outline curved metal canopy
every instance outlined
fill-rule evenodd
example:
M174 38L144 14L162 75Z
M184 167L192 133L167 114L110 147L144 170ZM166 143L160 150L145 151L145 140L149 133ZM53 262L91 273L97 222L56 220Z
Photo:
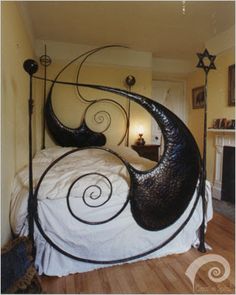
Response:
M158 164L152 169L148 171L138 171L129 164L128 168L131 178L131 184L130 197L132 214L137 223L142 227L148 230L160 230L165 228L173 223L179 218L186 208L192 197L198 180L201 164L201 157L196 143L191 133L182 121L172 112L162 105L148 98L135 93L131 93L124 90L103 86L84 84L78 84L79 86L92 88L105 91L124 96L140 105L149 112L159 125L163 135L165 144L163 156ZM77 129L72 129L65 126L58 120L53 110L51 102L51 97L53 85L49 94L45 110L47 123L53 135L56 134L58 142L65 146L69 145L80 146L103 145L105 141L102 134L92 133L85 142L85 135L89 134L86 128L84 132L84 123ZM98 139L97 144L94 138ZM70 138L74 138L72 142Z

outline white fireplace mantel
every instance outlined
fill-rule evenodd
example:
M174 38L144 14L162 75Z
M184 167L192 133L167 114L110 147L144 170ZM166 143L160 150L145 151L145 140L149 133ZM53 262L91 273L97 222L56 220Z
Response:
M231 134L235 133L235 130L233 129L222 129L208 128L208 132L212 132L223 133L233 133Z
M231 146L235 147L235 131L233 130L222 130L220 133L217 129L217 133L215 136L215 146L216 150L215 163L215 175L213 187L213 197L219 199L220 201L221 197L222 178L223 158L223 150L224 146ZM209 130L207 131L211 131L213 130ZM224 132L227 131L229 132Z

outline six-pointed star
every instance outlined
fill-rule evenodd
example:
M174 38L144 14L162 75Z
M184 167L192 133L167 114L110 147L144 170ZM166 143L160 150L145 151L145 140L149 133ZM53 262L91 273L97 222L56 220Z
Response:
M214 62L214 61L216 57L215 55L210 55L207 49L205 49L203 53L197 53L197 55L199 59L199 61L197 65L198 68L203 68L206 74L208 73L210 69L216 69ZM209 65L205 65L204 63L204 59L205 57L209 59L210 62Z

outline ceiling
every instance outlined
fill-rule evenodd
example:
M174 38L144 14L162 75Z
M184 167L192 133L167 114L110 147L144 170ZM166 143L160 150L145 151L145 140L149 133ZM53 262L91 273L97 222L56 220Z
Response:
M204 48L205 42L222 32L226 31L234 25L235 4L234 1L185 1L186 14L184 15L182 11L183 1L82 1L24 1L20 3L31 27L34 38L38 39L72 43L99 46L107 44L120 44L128 46L135 50L152 52L154 57L164 58L191 59L194 54Z

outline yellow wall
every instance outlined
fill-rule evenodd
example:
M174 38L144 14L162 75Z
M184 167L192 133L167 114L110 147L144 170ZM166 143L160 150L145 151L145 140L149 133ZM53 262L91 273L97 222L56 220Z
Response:
M215 62L217 69L210 72L208 76L208 115L207 126L211 127L214 119L221 118L234 119L235 115L235 108L231 106L228 106L228 66L235 63L235 58L234 54L235 48L233 48L218 55ZM192 88L200 86L204 84L204 75L202 70L198 69L188 77L187 84L187 95L189 103L189 126L196 139L202 152L203 138L203 109L192 109ZM212 182L214 178L215 166L215 153L214 140L215 134L208 132L207 137L207 178Z
M190 74L187 80L187 92L186 90L188 105L188 126L193 134L201 152L202 154L203 146L203 119L204 113L203 109L193 109L192 106L192 89L196 87L198 87L204 85L204 75L202 71L198 70Z
M136 84L132 87L132 91L150 97L151 93L151 85L152 81L151 70L142 68L127 67L121 66L101 66L89 65L83 67L79 81L83 83L87 83L103 85L125 89L127 89L124 80L129 75L135 76L136 80ZM54 110L59 119L67 126L74 128L79 126L81 119L82 111L89 105L82 102L76 92L76 87L57 85L53 93L53 104ZM105 133L109 144L117 144L124 133L125 129L125 121L122 113L112 104L95 104L87 118L92 118L92 115L101 110L104 110L110 113L112 118L111 126L107 132ZM130 144L133 144L138 136L136 129L137 125L140 124L144 126L145 140L150 143L151 119L149 114L134 102L131 102ZM99 99L106 98L113 99L118 102L127 110L128 104L128 100L125 98L104 92L85 88L80 88L81 94L87 99ZM71 81L75 81L77 67L70 67L58 80ZM48 76L54 78L58 71L62 66L62 64L54 61L48 69ZM87 122L92 130L101 131L106 125L106 114L104 123L96 126L93 121L89 120ZM49 146L53 144L49 137L47 135L46 142L46 146Z
M2 16L2 98L1 108L2 140L1 161L2 165L1 170L1 179L2 183L1 200L2 243L3 245L10 237L9 215L10 193L12 183L15 173L27 163L28 159L28 132L27 128L28 124L27 113L28 108L27 104L28 96L28 76L24 71L22 67L24 60L33 57L33 52L16 4L13 2L1 2Z

